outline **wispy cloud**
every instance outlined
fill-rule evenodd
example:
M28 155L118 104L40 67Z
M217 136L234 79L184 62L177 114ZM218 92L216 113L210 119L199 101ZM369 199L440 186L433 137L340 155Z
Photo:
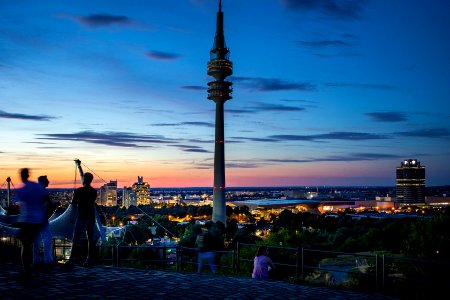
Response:
M302 107L290 106L288 106L280 104L273 104L261 103L259 104L254 106L250 106L249 108L260 111L282 111L286 112L293 111L303 111L306 109Z
M203 91L207 90L207 87L205 86L195 86L192 85L188 86L183 86L180 88L194 91Z
M360 55L361 54L346 52L339 52L337 53L314 53L313 55L317 57L326 59L327 58L344 57L355 57Z
M236 142L248 141L257 142L275 142L279 140L275 138L264 138L246 137L238 137L234 136L236 137L229 137Z
M205 153L210 153L211 151L206 150L200 147L191 145L172 145L172 146L180 149L185 152Z
M226 163L226 167L228 168L232 168L247 169L256 168L261 167L266 165L262 163L260 165L259 163L245 162L237 163L239 162L229 162L231 163Z
M388 160L395 159L401 159L404 157L393 154L383 153L348 153L350 154L333 155L322 157L293 158L272 158L259 160L255 159L244 161L229 161L225 164L227 168L257 168L264 167L269 165L290 164L312 163L321 162L343 162L366 161Z
M55 119L55 117L48 116L44 115L31 115L16 113L10 113L3 111L0 110L0 118L9 119L29 120L36 121L50 121L51 119Z
M317 108L318 106L317 107L318 102L309 100L293 99L281 99L280 101L284 102L293 103L301 103L302 105L302 106L310 108Z
M308 91L312 91L316 89L316 86L310 82L290 82L272 78L272 79L267 78L251 77L232 77L232 81L242 84L246 88L250 90L262 91L263 92L274 91L289 90Z
M387 139L388 137L384 135L356 132L331 132L331 133L312 135L272 135L268 137L270 138L282 141L282 140L289 141L306 141L327 140L346 140L353 141L368 140Z
M450 137L450 132L448 129L442 128L430 128L426 129L421 129L409 131L399 132L394 133L397 134L401 136L412 137L434 138L445 138Z
M246 109L225 109L225 113L240 114L245 114L252 113L256 112L254 110Z
M175 126L184 126L186 125L191 126L210 127L214 127L214 125L213 123L205 122L182 122L178 123L156 123L151 125L154 126L168 127Z
M392 111L390 112L375 112L365 113L365 115L369 117L373 120L379 122L398 122L407 121L407 117L403 114L405 113Z
M389 90L396 90L399 88L397 87L392 85L386 84L378 84L358 83L339 83L333 82L335 83L325 83L326 86L333 87L352 87L370 89Z
M73 20L83 25L91 27L101 27L115 25L126 25L132 23L132 19L125 16L120 15L98 14L93 14L85 16L68 16L68 18Z
M394 159L401 158L400 156L391 154L371 153L351 153L353 154L341 155L337 155L318 158L298 159L268 159L267 161L271 162L282 163L299 163L320 162L330 162L334 161L339 162L344 161L370 161L377 160Z
M176 143L176 141L159 135L139 135L131 133L121 132L102 132L84 131L82 132L67 134L39 134L39 136L44 136L37 139L52 140L61 140L79 142L84 142L96 144L101 144L111 146L132 148L147 147L151 147L152 144L169 144Z
M167 52L155 51L147 51L145 54L145 56L151 59L158 60L175 60L181 57L179 54L171 53Z
M346 20L357 19L361 17L362 11L364 6L366 2L365 0L280 0L281 3L287 8L291 10L306 11L310 11L317 12L323 15L335 18Z
M330 47L330 46L335 47L350 46L353 44L352 43L341 40L321 40L319 41L297 41L298 44L302 46L313 48L317 48Z

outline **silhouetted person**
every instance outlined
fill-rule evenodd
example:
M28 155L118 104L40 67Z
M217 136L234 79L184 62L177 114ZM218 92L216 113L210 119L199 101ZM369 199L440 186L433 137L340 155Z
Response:
M44 206L46 215L40 233L36 237L34 243L34 247L33 260L34 264L38 264L42 262L40 255L40 250L41 240L43 241L44 251L44 257L43 261L45 268L49 268L53 267L54 261L52 251L52 235L49 224L48 220L52 213L52 207L50 199L50 196L46 190L44 198ZM49 181L46 175L38 176L38 183L42 185L44 189L48 187Z
M73 198L72 205L77 206L77 217L73 234L71 252L69 260L65 263L66 267L72 267L74 264L74 260L77 254L81 236L85 231L88 241L88 254L86 260L83 264L83 266L89 267L93 265L94 253L96 244L94 239L95 223L96 220L95 215L95 203L97 196L97 192L91 185L94 176L88 172L84 174L83 181L83 186L75 190Z
M201 233L198 234L196 240L196 246L198 250L198 273L202 273L203 265L206 260L209 265L210 269L213 274L216 272L215 257L215 251L217 247L216 240L210 231L211 223L212 222L208 222L201 227Z
M20 229L18 237L21 241L21 257L23 272L20 274L19 279L31 279L31 267L33 256L33 243L37 235L38 235L45 220L44 198L46 194L46 192L43 186L35 182L28 180L29 176L29 171L26 167L20 170L20 175L21 179L24 184L22 188L19 189L17 194L19 202L20 208L18 223Z
M275 266L272 261L268 256L268 247L264 246L260 246L258 249L254 259L254 266L252 274L252 278L259 279L269 279L269 272L270 270L275 268Z

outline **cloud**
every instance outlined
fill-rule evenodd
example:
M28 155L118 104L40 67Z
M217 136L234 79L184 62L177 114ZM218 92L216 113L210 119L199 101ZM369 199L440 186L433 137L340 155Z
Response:
M171 123L160 123L152 124L152 126L170 127L173 126L182 126L186 125L191 126L199 126L208 127L212 127L216 126L212 123L204 122L200 122L196 121L198 122L189 122Z
M247 162L244 162L240 163L226 163L226 167L229 168L238 168L245 169L256 168L264 166L266 164L261 163L261 164Z
M369 89L389 90L394 90L398 89L398 88L392 85L384 84L376 84L358 83L325 83L326 86L335 87L353 87Z
M370 140L383 139L387 139L388 137L382 135L366 133L354 132L331 132L331 133L312 135L273 135L268 137L276 140L295 141L306 141L327 140L347 140L351 141Z
M292 106L288 106L279 104L272 104L262 103L257 105L252 107L252 105L250 108L260 111L282 111L286 112L293 111L304 111L305 109L306 108Z
M281 4L287 8L291 10L303 11L310 12L316 12L329 17L341 19L345 20L358 19L361 17L362 10L366 2L365 0L280 0Z
M272 138L263 138L245 137L230 137L230 139L232 139L237 140L233 142L247 141L258 142L275 142L279 140Z
M132 133L120 132L104 132L104 133L88 131L84 131L82 132L67 134L39 134L39 136L44 136L38 139L51 140L55 140L78 141L96 144L101 144L111 146L133 148L148 147L152 144L168 144L177 143L174 140L165 138L163 136L155 135L137 135Z
M353 44L352 43L340 40L322 40L320 41L297 41L299 42L296 42L302 46L304 46L312 48L320 48L334 46L342 47L343 46L350 46Z
M169 53L167 52L153 51L149 51L145 53L145 56L151 59L156 60L175 60L182 56L178 55L180 54Z
M183 122L180 124L184 125L199 126L212 127L216 126L212 123L206 122Z
M365 115L371 118L375 121L380 122L400 122L405 121L408 119L407 118L404 114L400 112L396 112L392 111L393 112L377 112L365 113Z
M0 118L9 119L29 120L36 121L49 121L52 119L54 119L54 117L43 115L29 115L17 113L10 113L3 111L0 110Z
M316 89L315 85L309 82L295 83L297 82L289 82L278 79L272 79L253 77L232 77L232 81L243 84L247 89L265 92L270 91L292 90L305 91L312 91Z
M240 114L254 113L255 112L254 110L242 109L225 109L225 113Z
M338 53L327 54L323 53L314 53L313 55L318 57L321 58L326 58L343 57L355 57L360 55L361 54L353 53L347 53L342 52Z
M334 161L338 162L353 161L371 161L375 160L396 159L401 158L401 156L391 154L369 153L352 153L354 154L342 155L338 155L325 157L321 158L301 159L268 159L267 161L271 162L282 163L299 163L320 162L330 162Z
M180 88L194 91L202 91L207 90L207 87L205 86L206 87L202 86L183 86Z
M450 132L448 129L442 128L431 128L427 129L421 129L403 132L395 132L395 134L397 134L401 136L412 137L434 138L443 138L450 137Z
M100 14L93 14L86 16L69 16L69 18L83 25L91 27L101 27L115 25L126 25L132 23L131 19L125 16L118 15Z
M187 152L204 153L209 153L211 152L200 147L191 145L171 145L174 147L182 149L182 151Z
M244 161L235 161L227 162L226 165L227 168L257 168L266 166L270 165L287 164L325 162L343 162L366 161L370 161L396 159L403 159L403 156L393 155L395 154L377 153L349 153L351 154L336 155L321 157L308 158L302 159L280 158L258 160Z

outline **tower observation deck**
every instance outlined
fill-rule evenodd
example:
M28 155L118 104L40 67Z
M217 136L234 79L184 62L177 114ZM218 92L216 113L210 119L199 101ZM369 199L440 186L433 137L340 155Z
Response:
M225 175L225 152L224 145L225 141L224 134L224 103L228 100L232 98L230 94L232 93L231 82L225 80L228 76L232 75L232 63L229 59L229 50L226 46L223 28L223 22L222 1L219 0L219 8L217 14L216 32L213 46L210 52L210 59L207 65L207 74L216 80L208 82L208 99L214 101L216 105L215 126L215 141L214 164L213 208L213 213L212 220L215 222L220 221L226 226Z

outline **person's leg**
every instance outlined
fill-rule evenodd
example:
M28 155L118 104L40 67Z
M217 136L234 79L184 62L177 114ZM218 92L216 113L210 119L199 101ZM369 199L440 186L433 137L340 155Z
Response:
M26 274L30 274L32 261L33 261L33 244L36 237L39 234L40 226L39 224L24 223L21 231L21 241L22 245L21 250L21 256L23 272Z
M95 221L88 221L87 224L86 229L86 233L88 241L88 253L85 264L88 266L92 265L94 261L96 245L94 237L95 225Z
M43 241L44 249L44 263L50 264L49 263L54 263L53 252L52 233L51 234L50 228L48 222L47 222L42 229L40 234Z
M215 258L215 253L213 252L208 252L208 263L210 267L211 272L212 272L214 275L216 271Z
M38 233L33 243L33 263L36 264L41 262L40 252L41 240L41 233Z
M201 273L202 271L203 265L203 261L204 253L202 252L198 252L198 271L196 272Z
M72 243L71 252L68 263L73 263L74 259L76 258L77 252L79 245L79 241L81 237L81 233L82 233L84 228L84 224L82 220L77 219L75 223L74 232L73 231Z

